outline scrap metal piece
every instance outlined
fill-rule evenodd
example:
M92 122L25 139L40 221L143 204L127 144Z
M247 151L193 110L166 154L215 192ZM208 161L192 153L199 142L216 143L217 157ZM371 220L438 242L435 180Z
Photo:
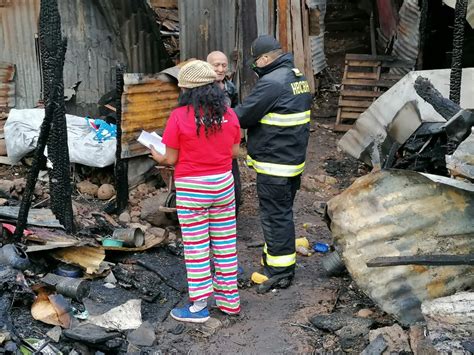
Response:
M446 166L450 171L451 175L464 177L474 181L474 131L470 136L463 141L457 148L452 155L446 155Z
M352 129L346 133L338 143L338 146L344 151L352 156L365 162L371 164L370 153L369 149L371 145L378 144L384 141L387 136L387 128L393 120L396 115L405 104L410 101L416 100L422 122L445 122L445 118L433 108L431 104L420 99L414 87L414 84L419 75L429 79L435 88L444 96L448 96L449 90L449 69L441 70L417 71L409 73L381 96L364 112L360 115ZM461 93L461 101L460 106L465 109L474 109L474 88L471 84L474 80L474 68L465 68L463 71Z
M333 237L349 272L360 288L385 311L392 314L403 324L412 324L423 319L420 308L423 301L452 294L458 291L474 286L474 266L465 265L435 266L408 265L372 268L367 267L367 262L377 256L393 256L445 254L458 255L474 253L474 194L471 184L462 184L457 181L446 178L435 181L426 175L410 171L398 170L384 170L358 178L352 186L328 202L328 214ZM453 182L457 187L445 183L440 181ZM470 186L471 190L462 187Z
M53 252L49 255L65 263L70 264L81 266L88 274L92 274L96 273L100 270L102 261L104 261L105 257L105 252L103 249L99 248L81 246L79 247L72 247L64 248Z
M56 218L50 209L31 209L28 214L27 225L44 227L59 228L64 228ZM0 217L11 219L17 219L20 207L12 206L0 206Z

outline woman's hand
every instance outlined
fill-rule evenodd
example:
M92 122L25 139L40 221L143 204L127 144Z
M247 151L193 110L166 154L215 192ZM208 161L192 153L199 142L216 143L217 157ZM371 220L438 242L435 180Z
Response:
M165 156L162 154L156 151L153 146L150 146L151 154L154 160L159 164L163 164L164 160L165 160Z
M160 165L172 166L175 165L178 159L179 150L168 147L166 147L166 151L164 155L158 152L151 146L150 148L153 159Z

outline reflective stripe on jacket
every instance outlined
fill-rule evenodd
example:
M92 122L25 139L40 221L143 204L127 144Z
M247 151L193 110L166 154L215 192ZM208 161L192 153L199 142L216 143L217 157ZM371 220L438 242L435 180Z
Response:
M310 113L312 98L308 83L299 70L294 68L292 54L284 54L267 66L258 70L261 76L253 90L245 99L242 104L238 105L235 109L242 127L248 129L247 147L249 156L247 161L258 173L284 177L292 177L300 174L304 171L306 151L309 137Z

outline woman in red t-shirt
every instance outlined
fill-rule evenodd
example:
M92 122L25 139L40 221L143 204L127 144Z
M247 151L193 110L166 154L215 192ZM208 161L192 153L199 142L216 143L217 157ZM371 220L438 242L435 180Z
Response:
M237 262L234 182L232 174L232 158L238 156L240 139L240 128L237 116L226 104L225 94L215 83L216 75L212 67L206 62L195 60L183 66L178 74L178 84L183 90L179 100L179 107L172 111L163 134L163 143L167 146L164 156L152 149L153 158L159 163L165 165L175 165L176 204L182 232L189 293L189 298L194 303L171 310L171 315L174 319L199 323L208 320L207 298L213 295L220 310L228 314L238 314L240 310L240 302L237 284ZM215 269L214 276L211 275L210 258L210 249L212 249Z

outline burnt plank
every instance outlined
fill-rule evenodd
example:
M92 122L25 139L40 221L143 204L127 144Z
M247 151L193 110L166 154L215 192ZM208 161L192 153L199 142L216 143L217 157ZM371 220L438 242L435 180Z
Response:
M378 78L378 77L377 73L365 72L360 72L348 71L347 74L347 79L366 79L377 80Z
M381 61L375 60L346 60L346 65L353 67L376 67L381 65L382 63Z
M379 92L364 90L354 90L346 89L348 90L343 89L345 90L341 90L340 95L344 97L344 98L349 97L361 97L368 98L377 97L381 96L384 93L379 91Z
M373 102L374 101L356 100L350 100L340 99L339 102L339 106L348 107L364 108L368 108Z
M371 267L398 266L399 265L430 265L434 266L451 265L474 265L474 254L452 255L441 254L439 255L427 255L405 256L400 256L378 257L371 260L367 262L367 266Z
M360 113L358 112L349 112L343 111L345 112L341 112L341 119L357 119L360 115Z
M394 80L374 80L354 79L343 79L342 82L343 85L361 86L380 87L390 87L394 85L396 81Z

